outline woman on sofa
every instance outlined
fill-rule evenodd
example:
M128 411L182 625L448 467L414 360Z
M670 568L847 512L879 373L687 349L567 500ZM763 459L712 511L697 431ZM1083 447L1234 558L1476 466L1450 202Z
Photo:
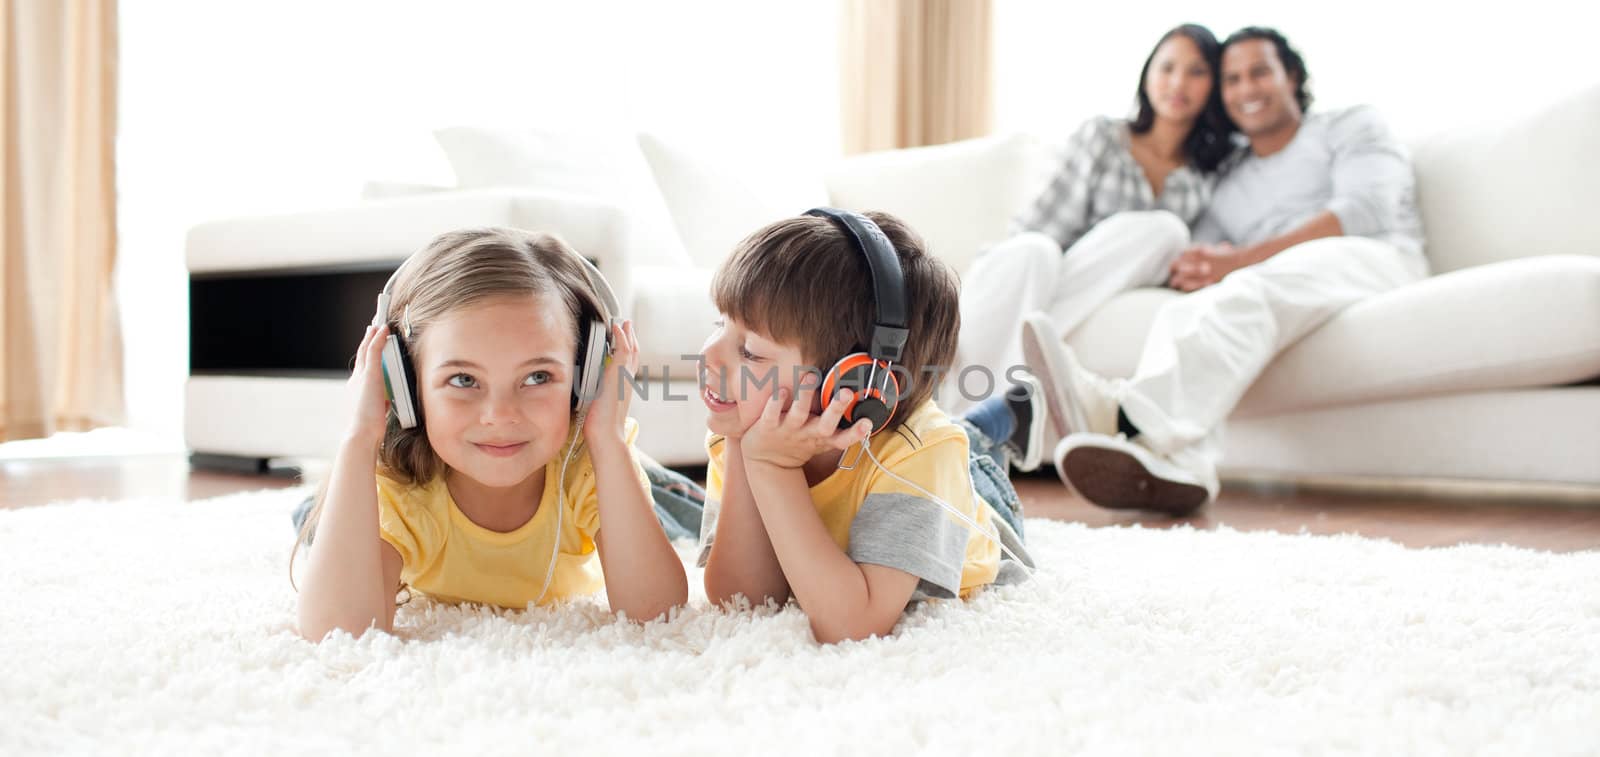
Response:
M1184 24L1165 33L1145 61L1136 93L1137 109L1132 119L1096 117L1083 124L1072 137L1050 182L1030 207L1015 220L1013 237L983 253L966 274L961 296L960 370L980 365L997 378L1023 362L1019 332L1024 316L1037 310L1048 313L1060 334L1068 334L1111 297L1132 287L1164 285L1171 263L1189 243L1189 229L1207 206L1220 168L1234 149L1230 137L1234 129L1222 107L1217 81L1221 50L1216 37L1204 26ZM1127 256L1140 256L1147 263L1128 267ZM960 405L960 393L948 392L951 405Z

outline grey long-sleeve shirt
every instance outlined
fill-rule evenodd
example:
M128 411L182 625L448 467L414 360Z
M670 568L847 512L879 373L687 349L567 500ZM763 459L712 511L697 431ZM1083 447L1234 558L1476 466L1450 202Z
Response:
M1249 153L1222 178L1215 191L1210 207L1195 227L1194 237L1197 242L1230 242L1236 245L1251 245L1292 231L1323 211L1331 211L1339 219L1345 235L1369 237L1386 241L1405 251L1422 254L1424 238L1415 198L1415 182L1408 153L1392 136L1377 111L1367 105L1307 115L1292 141L1282 150L1264 158Z

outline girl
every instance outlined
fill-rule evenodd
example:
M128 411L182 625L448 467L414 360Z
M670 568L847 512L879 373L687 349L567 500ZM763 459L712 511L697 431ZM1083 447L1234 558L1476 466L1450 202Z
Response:
M597 271L557 238L508 229L474 229L443 234L401 267L380 299L380 312L361 340L349 386L355 407L324 493L300 530L303 543L316 528L298 604L299 631L315 641L337 628L358 636L370 627L391 630L400 585L446 601L471 601L518 609L606 589L611 608L637 620L656 617L687 600L685 570L653 513L647 478L632 446L638 427L627 415L629 393L620 385L619 367L637 370L637 347L631 323L611 324L615 305ZM586 371L602 371L598 390L574 391ZM613 346L606 360L599 344L608 336ZM393 390L396 413L391 414L385 383Z

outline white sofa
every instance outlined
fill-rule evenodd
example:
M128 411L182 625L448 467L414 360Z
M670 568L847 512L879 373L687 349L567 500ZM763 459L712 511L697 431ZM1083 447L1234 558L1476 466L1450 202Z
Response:
M1600 156L1600 87L1494 127L1464 128L1411 143L1434 277L1352 307L1279 356L1250 391L1228 424L1224 475L1362 483L1452 481L1474 489L1523 485L1600 495L1600 185L1593 165ZM697 397L692 360L715 315L707 294L712 268L740 234L814 203L895 212L922 232L934 252L962 271L978 250L1004 236L1008 220L1038 187L1050 161L1036 140L1014 135L842 159L819 171L686 150L646 136L638 142L674 227L675 240L660 230L661 206L640 209L636 181L624 197L555 182L430 192L375 200L351 208L204 224L189 235L188 262L195 271L401 258L436 232L463 225L505 224L555 231L601 263L637 326L653 382L649 398L634 401L644 449L667 464L701 463L704 408ZM194 376L189 385L189 443L194 449L258 456L327 454L336 439L339 382L331 379L236 379ZM1176 292L1148 288L1113 300L1067 339L1091 368L1111 376L1131 373L1153 312ZM460 175L466 161L493 175L506 141L489 134L469 155L451 154ZM221 409L273 416L261 423L214 422ZM490 175L473 184L509 184L516 178ZM289 406L320 408L316 415L280 413ZM659 380L664 367L673 379L665 388Z

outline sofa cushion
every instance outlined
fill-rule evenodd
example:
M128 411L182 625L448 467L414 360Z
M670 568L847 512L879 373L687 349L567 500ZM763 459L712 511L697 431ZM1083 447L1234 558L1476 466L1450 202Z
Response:
M629 225L628 246L630 258L642 264L679 265L690 262L631 133L595 131L566 131L526 128L462 127L439 129L434 136L446 154L462 188L521 186L589 196L622 209Z
M1436 276L1355 304L1279 356L1248 393L1238 412L1243 415L1429 394L1558 385L1600 376L1600 258L1577 256L1543 256L1485 265Z
M1020 133L925 147L885 151L846 158L832 165L825 175L832 204L855 211L886 211L906 221L923 236L931 252L962 273L982 249L1005 239L1011 221L1043 186L1049 169L1047 151L1036 139Z
M441 233L469 226L496 225L538 229L558 234L583 254L597 259L608 274L625 280L627 275L615 273L628 258L624 248L626 223L620 208L583 196L522 188L488 188L417 194L367 202L351 207L213 221L192 227L188 233L186 263L191 272L232 271L404 260Z
M658 381L666 369L674 381L695 380L697 367L695 361L681 359L684 354L698 354L718 315L710 297L710 282L714 271L708 268L679 266L675 267L639 267L634 270L634 293L633 310L640 351L640 367L648 367L651 380Z
M1130 377L1137 366L1146 336L1157 312L1162 305L1183 295L1174 290L1161 288L1144 288L1121 293L1099 308L1078 328L1065 336L1065 341L1072 346L1084 367L1103 376L1114 377Z
M410 197L447 192L452 190L456 187L446 185L384 180L367 181L363 186L361 197L363 201L385 200L401 197Z
M1238 419L1224 434L1223 475L1291 476L1319 484L1347 476L1381 479L1389 486L1400 484L1413 491L1452 491L1481 497L1497 488L1503 493L1512 493L1507 484L1483 485L1488 480L1594 487L1600 483L1600 423L1572 423L1572 419L1600 418L1600 385L1442 394ZM1593 487L1582 493L1558 488L1545 489L1546 494L1579 495L1587 502L1596 501ZM1455 486L1440 487L1439 479L1460 480ZM1523 498L1530 492L1518 486L1516 495Z
M772 222L829 202L819 173L790 159L774 157L785 153L776 149L756 154L741 154L727 149L669 141L657 135L643 134L637 140L678 233L695 266L717 268L741 239Z
M1583 256L1545 256L1498 263L1435 276L1353 305L1278 356L1241 400L1237 418L1400 397L1566 384L1600 376L1600 259ZM1129 376L1135 370L1145 337L1159 307L1179 295L1169 290L1145 289L1119 295L1066 338L1088 368L1109 376Z
M1593 211L1600 194L1600 172L1594 170L1595 156L1600 156L1600 85L1539 111L1491 129L1448 132L1413 146L1419 201L1424 223L1428 255L1435 271L1444 272L1496 261L1545 254L1600 255L1600 214Z

